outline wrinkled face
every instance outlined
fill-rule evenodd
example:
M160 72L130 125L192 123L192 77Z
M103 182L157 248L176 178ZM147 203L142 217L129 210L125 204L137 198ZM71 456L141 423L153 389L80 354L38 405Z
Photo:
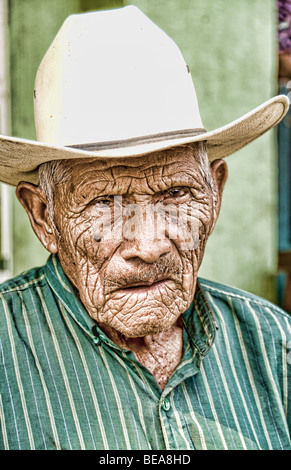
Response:
M57 241L59 258L65 272L77 290L81 300L92 318L102 325L109 327L128 337L142 336L157 333L173 325L191 303L194 295L198 269L202 259L206 241L215 223L214 196L204 180L190 148L181 148L156 153L141 158L113 159L108 163L94 160L78 160L70 162L71 174L70 180L57 187L55 195L55 223L60 235Z

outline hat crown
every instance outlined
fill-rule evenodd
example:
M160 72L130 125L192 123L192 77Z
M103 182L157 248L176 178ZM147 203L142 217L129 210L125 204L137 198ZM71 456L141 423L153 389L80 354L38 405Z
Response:
M115 141L123 140L203 127L200 115L195 91L189 70L177 45L136 7L130 6L119 9L74 15L69 16L63 24L41 63L36 77L34 99L37 139L50 144L64 146Z

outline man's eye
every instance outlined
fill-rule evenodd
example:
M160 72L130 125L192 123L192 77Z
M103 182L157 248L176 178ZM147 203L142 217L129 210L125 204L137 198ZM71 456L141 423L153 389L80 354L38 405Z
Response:
M175 198L183 197L183 196L189 192L187 189L188 188L174 188L167 192L166 197Z
M108 206L112 204L113 202L113 197L109 196L105 196L105 197L100 198L93 201L94 206L106 205Z

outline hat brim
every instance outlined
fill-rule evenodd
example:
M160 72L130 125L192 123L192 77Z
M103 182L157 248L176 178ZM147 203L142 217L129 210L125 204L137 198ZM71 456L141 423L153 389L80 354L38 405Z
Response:
M269 100L231 123L210 132L195 129L155 135L115 142L94 143L83 146L65 147L60 147L41 142L4 136L0 136L0 181L16 186L21 181L25 181L38 184L38 168L40 164L54 160L81 158L98 158L102 159L109 158L139 156L195 142L205 141L207 145L208 156L210 161L226 157L242 148L278 124L288 112L290 102L286 95L279 95Z

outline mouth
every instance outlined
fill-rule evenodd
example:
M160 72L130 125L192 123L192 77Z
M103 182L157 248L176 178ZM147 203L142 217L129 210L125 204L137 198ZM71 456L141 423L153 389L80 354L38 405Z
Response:
M147 293L152 292L163 287L168 283L172 281L169 279L162 279L164 280L153 281L138 283L134 283L122 288L118 290L121 293L128 293L126 294L135 293Z

